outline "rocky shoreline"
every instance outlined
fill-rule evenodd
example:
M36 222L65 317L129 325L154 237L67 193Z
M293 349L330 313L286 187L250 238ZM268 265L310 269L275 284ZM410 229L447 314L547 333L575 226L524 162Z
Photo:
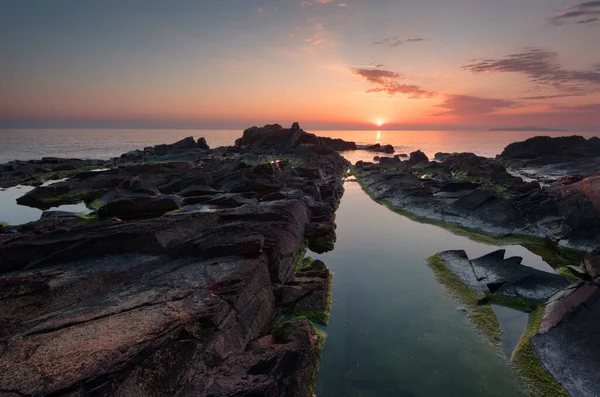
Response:
M0 226L0 368L0 395L4 396L311 396L323 337L317 325L328 322L331 275L324 263L304 256L307 248L319 254L333 249L335 241L335 213L344 190L342 181L351 165L337 152L355 150L394 154L392 145L362 145L305 133L296 122L290 129L275 125L248 128L233 146L211 149L204 139L187 138L175 143L131 151L111 160L47 159L0 164L0 188L26 184L37 187L18 199L18 203L44 210L61 205L85 202L92 214L46 211L38 221L18 226ZM464 251L444 251L429 259L441 283L448 280L474 312L480 327L498 327L488 303L492 302L531 312L529 327L513 356L518 371L533 383L533 395L599 396L600 323L596 322L600 280L600 242L600 139L575 137L556 138L538 137L509 145L495 160L468 153L438 153L432 162L420 151L392 157L375 157L376 163L358 161L351 170L370 197L415 220L433 223L485 241L516 242L541 255L559 274L532 269L518 257L505 258L502 250L471 260Z
M3 309L0 315L0 395L7 396L165 396L310 396L323 337L313 322L327 321L331 275L324 263L303 258L306 246L317 253L332 249L335 238L335 211L343 193L342 178L350 164L319 138L294 126L288 130L278 125L247 129L233 147L210 149L204 140L188 139L128 153L111 161L86 161L46 159L36 162L13 162L2 166L0 178L5 186L24 183L38 184L59 172L69 171L69 179L38 187L19 199L19 203L43 209L62 204L85 201L95 211L89 216L46 210L39 221L0 230L0 298ZM91 172L90 166L111 168Z
M353 169L358 181L373 198L394 210L420 221L434 223L477 238L493 238L500 242L516 242L541 255L551 253L552 257L544 257L560 274L541 271L521 263L521 257L504 258L504 251L500 250L476 259L469 259L464 251L443 251L430 258L430 264L440 281L469 308L473 324L493 339L497 334L497 322L486 317L493 316L493 311L482 309L491 302L531 313L528 327L512 357L512 362L527 381L532 395L600 396L600 324L599 320L600 256L596 250L600 245L600 139L576 137L536 137L509 145L496 159L483 158L470 153L437 153L433 162L420 151L413 152L406 162L397 157L379 159L379 163L358 162ZM524 173L533 180L527 181L516 175ZM583 256L566 248L589 252Z

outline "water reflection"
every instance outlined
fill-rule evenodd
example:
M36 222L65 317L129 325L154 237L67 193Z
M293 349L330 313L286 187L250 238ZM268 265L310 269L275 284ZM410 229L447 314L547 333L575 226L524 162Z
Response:
M35 188L31 186L23 186L19 185L14 187L4 189L0 189L0 222L4 222L10 225L18 225L34 221L39 219L43 211L36 208L18 205L15 200ZM92 211L86 207L84 203L73 204L65 205L49 208L48 211L61 211L82 213L86 214Z
M450 249L465 249L470 257L480 256L498 248L469 240L435 226L417 223L394 213L372 201L356 183L348 182L336 219L338 240L334 251L318 256L333 270L331 321L324 331L328 334L320 364L316 387L318 397L350 396L449 396L522 396L520 382L510 368L503 354L492 347L484 337L473 331L459 304L448 296L427 265L425 259L439 251ZM525 327L519 320L512 321L509 315L502 315L504 327L519 335ZM507 255L523 255L525 265L537 258L529 252L509 245ZM507 350L515 343L512 335L507 341Z

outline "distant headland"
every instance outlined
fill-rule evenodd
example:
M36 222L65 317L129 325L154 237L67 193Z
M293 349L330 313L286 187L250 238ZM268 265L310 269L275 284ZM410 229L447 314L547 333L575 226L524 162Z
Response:
M524 131L545 132L566 132L565 130L561 129L548 128L538 127L502 127L498 128L490 128L489 131Z

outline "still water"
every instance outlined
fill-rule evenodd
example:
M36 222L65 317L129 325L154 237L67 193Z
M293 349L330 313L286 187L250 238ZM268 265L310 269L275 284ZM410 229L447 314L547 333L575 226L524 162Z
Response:
M448 297L425 262L428 257L442 250L463 248L472 259L499 248L475 242L435 226L417 223L394 213L370 199L355 182L346 182L346 190L337 213L337 242L333 251L322 255L313 255L325 261L333 273L331 318L324 330L328 336L324 347L315 391L318 397L345 396L349 397L420 396L436 397L477 396L523 396L520 383L503 354L489 345L485 337L473 331L459 303ZM528 316L511 309L500 311L500 321L505 327L509 353L523 331ZM541 259L520 246L505 247L509 256L524 256L524 264L544 267Z

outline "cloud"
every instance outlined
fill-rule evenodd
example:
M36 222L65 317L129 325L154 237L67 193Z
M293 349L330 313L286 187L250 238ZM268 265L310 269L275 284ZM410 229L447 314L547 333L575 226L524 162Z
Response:
M570 9L580 9L593 8L600 7L600 1L589 1L581 4L568 7Z
M567 7L566 11L562 12L550 18L550 23L556 25L561 25L570 23L581 24L588 24L599 20L598 16L600 16L600 1L587 1L573 6ZM578 19L583 17L586 19Z
M577 21L576 23L579 24L585 24L595 22L600 20L600 18L594 17L596 18L591 18Z
M517 73L523 75L536 85L542 88L552 88L557 89L564 93L581 95L595 92L600 90L600 72L595 64L590 70L569 70L562 67L558 62L558 53L538 48L526 48L520 51L499 59L487 59L475 61L470 64L463 65L461 69L477 73Z
M390 95L394 95L399 94L407 96L410 99L430 98L437 95L436 93L422 88L420 86L412 84L406 84L401 81L407 78L402 74L391 71L375 68L376 69L359 68L353 70L353 74L357 75L376 86L366 91L368 93L386 93Z
M489 114L501 109L518 107L520 103L512 100L483 98L479 97L464 95L447 95L444 102L435 106L446 110L433 114L439 116L444 116L448 115L457 116L469 116Z
M386 93L390 95L400 94L405 95L410 99L431 98L437 95L435 92L429 91L424 89L419 86L411 84L401 84L396 82L392 82L380 87L367 90L367 93Z
M390 82L390 80L404 79L404 76L398 73L390 71L378 69L372 69L360 68L354 70L353 73L360 76L364 78L368 81L375 84L386 84Z
M522 97L518 99L525 100L541 100L548 99L563 98L567 97L580 96L587 95L587 93L583 93L579 94L576 93L572 94L564 94L546 95L534 96Z
M399 37L394 37L390 38L386 38L380 41L377 41L372 44L377 45L385 45L389 47L396 47L407 43L411 43L425 41L425 39L421 38L411 38L403 40L398 38Z
M300 4L302 7L311 6L314 4L327 4L332 2L334 0L313 0L311 1L301 1Z

